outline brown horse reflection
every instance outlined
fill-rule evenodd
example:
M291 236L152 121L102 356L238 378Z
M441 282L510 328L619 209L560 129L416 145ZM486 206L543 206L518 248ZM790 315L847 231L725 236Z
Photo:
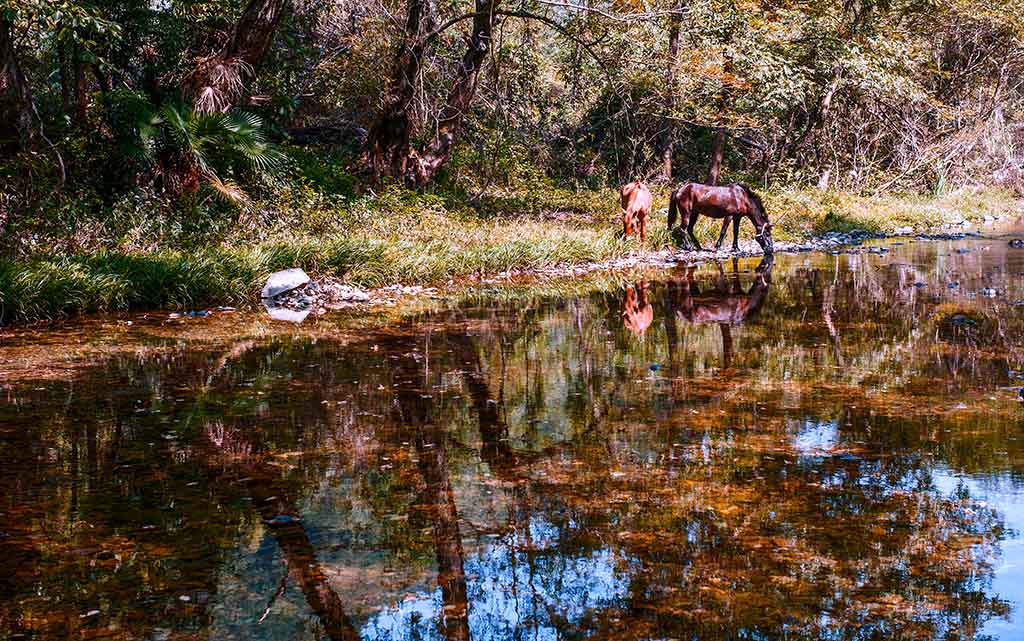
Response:
M669 342L670 358L674 363L674 353L678 335L676 325L678 319L694 324L718 323L722 334L724 367L730 368L732 356L732 344L731 327L745 322L756 315L766 299L771 284L772 256L766 255L756 269L757 277L749 290L743 292L739 278L737 260L733 258L733 271L729 279L725 275L721 263L717 263L718 273L714 289L702 291L694 278L696 267L689 267L680 278L668 282L665 297L665 318L667 338Z
M645 281L640 281L634 286L628 286L622 308L622 314L625 326L641 338L653 321L653 306L649 303L648 286Z

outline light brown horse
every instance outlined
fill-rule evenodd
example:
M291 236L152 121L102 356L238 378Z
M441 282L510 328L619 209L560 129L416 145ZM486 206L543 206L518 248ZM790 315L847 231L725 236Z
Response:
M638 337L642 337L653 321L653 307L648 300L648 287L646 281L639 281L635 288L631 286L626 289L626 297L621 308L625 326L635 333Z
M739 183L720 187L694 183L688 183L671 194L668 216L668 229L672 231L678 211L681 218L681 228L685 228L690 240L698 251L704 251L693 232L699 214L723 220L721 231L716 245L716 250L720 249L726 234L729 222L733 221L733 251L738 252L738 236L740 223L743 217L749 218L756 229L755 239L766 255L773 253L773 243L771 235L771 226L760 197L748 187Z
M647 218L651 211L652 205L652 197L650 191L644 183L639 181L634 181L622 187L620 194L620 204L622 212L624 231L624 236L628 237L638 230L643 245L646 241Z

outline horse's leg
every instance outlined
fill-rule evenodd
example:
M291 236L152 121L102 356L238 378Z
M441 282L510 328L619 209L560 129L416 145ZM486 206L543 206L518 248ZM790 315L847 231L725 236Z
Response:
M692 241L697 251L703 251L703 249L694 233L694 228L699 216L697 212L692 209L688 218L687 227L687 234Z
M740 225L742 220L742 216L733 216L733 241L732 250L735 254L739 252L738 241L738 237Z
M639 230L641 242L641 246L645 246L646 242L647 213L643 212L639 212Z
M727 294L729 291L727 284L727 280L721 261L716 258L715 263L717 269L716 286L717 290L723 294Z
M720 250L725 237L727 233L728 228L730 221L730 217L726 215L723 219L722 225L719 237L716 244L716 251Z

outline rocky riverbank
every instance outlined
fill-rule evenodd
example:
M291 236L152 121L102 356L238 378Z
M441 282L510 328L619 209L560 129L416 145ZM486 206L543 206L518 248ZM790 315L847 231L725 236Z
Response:
M443 288L395 285L374 289L361 289L345 284L334 278L309 279L300 286L272 299L264 299L264 305L271 316L279 320L300 322L311 314L318 315L341 309L364 306L393 305L408 299L426 297L437 299L446 297ZM658 250L642 252L608 261L561 265L539 269L514 269L494 274L471 277L457 283L453 280L448 286L470 285L491 285L510 282L528 282L539 279L581 276L597 271L624 271L642 269L670 268L681 265L762 255L759 245L752 241L740 242L740 252L725 251ZM913 233L912 229L899 229L899 233L887 234L856 230L847 233L830 232L803 242L775 242L775 253L827 252L834 255L863 253L884 254L891 250L883 244L865 245L870 241L889 239L894 243L959 240L982 234L946 227L951 230L935 233ZM1024 240L1016 239L1008 241L1011 247L1024 247Z

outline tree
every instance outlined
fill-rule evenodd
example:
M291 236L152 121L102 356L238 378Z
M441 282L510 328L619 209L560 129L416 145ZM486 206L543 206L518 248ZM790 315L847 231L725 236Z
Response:
M33 100L32 90L21 67L15 47L14 36L14 11L0 5L0 147L26 147L32 144Z
M475 12L457 18L447 26L472 17L472 31L467 40L468 47L457 68L453 82L437 117L432 139L421 153L411 146L412 132L408 106L414 94L425 47L437 32L429 31L434 20L432 0L409 0L405 34L397 54L391 86L380 113L370 132L366 147L369 168L375 180L387 176L418 187L430 182L449 158L464 126L466 114L470 108L476 93L480 72L492 48L492 36L500 0L475 0Z
M676 135L674 118L675 100L676 68L678 64L680 31L682 19L682 4L679 4L676 9L669 18L668 57L666 64L666 97L663 139L662 144L662 175L666 182L672 182L672 157L674 149Z
M434 0L409 0L405 29L395 55L392 76L379 113L368 134L365 151L368 167L375 180L388 176L403 180L407 175L411 151L410 141L412 133L411 111L427 46L433 32L436 20Z
M270 49L282 19L291 7L291 0L250 0L222 49L211 56L201 59L199 65L186 79L184 86L186 93L194 97L197 110L207 113L225 112L236 106L244 94L247 84L255 75L255 71Z

